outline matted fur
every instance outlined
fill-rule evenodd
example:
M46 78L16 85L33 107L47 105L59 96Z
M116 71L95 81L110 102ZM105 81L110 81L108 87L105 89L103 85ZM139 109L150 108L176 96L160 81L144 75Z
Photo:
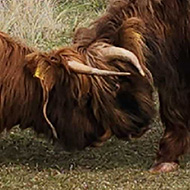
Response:
M165 124L166 128L164 135L160 143L160 148L157 159L157 163L166 162L177 162L180 155L186 153L189 147L190 137L189 131L190 129L189 121L190 105L190 35L190 27L189 23L190 17L190 0L113 0L105 14L97 20L88 28L82 28L77 31L74 39L74 43L80 52L85 52L95 44L98 42L105 42L113 45L122 47L132 51L137 55L142 65L150 71L153 77L155 85L158 89L160 101L160 113L162 121Z
M81 56L77 58L77 53L67 48L60 51L54 51L47 53L40 52L26 46L21 43L14 40L6 34L2 32L0 34L0 67L3 72L1 73L0 78L0 129L2 132L5 128L9 130L15 125L20 124L21 129L22 128L32 127L37 133L43 133L48 136L54 138L52 134L49 126L43 115L43 89L39 79L34 76L38 66L44 73L43 82L46 87L49 94L49 100L47 108L47 116L55 127L58 136L58 140L65 148L72 149L76 148L80 149L98 139L98 137L104 134L104 129L112 121L108 119L114 116L111 114L103 121L104 114L108 116L108 110L104 109L105 105L112 101L113 97L109 96L111 89L106 82L104 83L100 83L98 77L94 77L76 74L68 69L66 58L72 57L72 59L81 61ZM55 60L59 56L56 54L60 54L62 60Z
M103 77L78 74L69 69L68 64L68 60L75 60L82 64L95 63L98 68L110 70L125 70L122 64L118 63L119 68L107 66L104 59L100 59L96 52L89 53L89 61L75 50L72 48L62 48L57 50L53 50L49 52L40 52L26 46L21 43L14 40L6 34L1 32L0 35L0 67L3 72L0 76L0 128L2 132L5 129L9 130L15 125L19 124L22 129L29 127L33 128L38 133L42 133L51 138L58 141L66 150L81 149L89 145L97 145L97 143L106 140L110 137L112 132L118 136L123 138L128 139L130 135L135 135L141 133L143 126L139 128L133 124L132 119L140 123L144 123L144 119L148 121L145 113L142 113L143 122L134 118L122 110L116 101L117 97L118 86L123 78L132 81L129 77L120 77L120 78L108 76ZM142 79L135 69L127 68L132 72L139 84L144 83ZM53 135L50 124L55 128L56 135ZM46 101L47 107L44 115L44 107ZM138 90L141 95L141 91L132 85L134 90ZM131 85L127 83L130 92ZM145 101L147 96L141 96Z

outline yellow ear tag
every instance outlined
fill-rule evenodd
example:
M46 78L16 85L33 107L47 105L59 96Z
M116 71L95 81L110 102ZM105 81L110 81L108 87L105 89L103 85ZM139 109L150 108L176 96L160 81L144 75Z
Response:
M141 40L142 39L142 35L137 32L134 32L134 35L136 39Z
M40 67L37 67L36 71L35 72L34 77L36 77L42 80L44 79L44 76L42 72L41 71Z

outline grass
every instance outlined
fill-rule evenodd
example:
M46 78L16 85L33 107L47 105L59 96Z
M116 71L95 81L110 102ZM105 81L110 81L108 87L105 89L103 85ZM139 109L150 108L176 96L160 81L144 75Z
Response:
M186 190L190 189L189 179L190 177L190 167L189 156L186 156L181 162L181 168L177 171L172 173L152 175L148 171L154 160L162 130L160 122L158 118L152 125L152 130L139 139L128 142L120 141L114 138L110 139L102 148L89 148L80 152L68 153L53 145L42 138L37 138L33 131L29 130L22 131L17 127L7 134L5 132L1 134L0 143L0 190L98 190ZM29 44L45 50L50 48L68 44L71 42L74 29L80 25L85 26L104 11L106 1L98 0L43 0L0 0L0 30L22 38Z
M86 25L94 18L100 14L105 6L104 1L100 0L91 0L93 1L81 0L78 1L74 0L12 0L0 0L0 30L7 32L13 35L21 38L26 40L28 44L42 49L48 49L62 45L70 43L73 32L78 26L82 25Z

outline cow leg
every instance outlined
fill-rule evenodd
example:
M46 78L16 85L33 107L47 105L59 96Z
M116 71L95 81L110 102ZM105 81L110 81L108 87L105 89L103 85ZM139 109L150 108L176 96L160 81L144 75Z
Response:
M178 126L174 124L173 129L170 128L166 126L166 129L163 137L160 142L160 145L159 150L157 154L157 158L155 163L151 169L150 171L153 172L169 172L177 169L178 168L179 160L178 162L179 157L187 152L189 145L189 137L190 135L186 128L182 128L184 127L179 125Z
M188 107L187 96L182 99L180 99L181 95L177 95L175 96L174 94L170 95L170 94L163 93L163 95L159 93L160 99L160 113L161 119L166 128L163 137L160 142L160 145L156 161L154 165L151 169L150 171L153 172L169 172L174 170L178 168L178 160L180 156L186 153L187 153L189 147L190 137L190 133L188 129L188 116L189 112Z

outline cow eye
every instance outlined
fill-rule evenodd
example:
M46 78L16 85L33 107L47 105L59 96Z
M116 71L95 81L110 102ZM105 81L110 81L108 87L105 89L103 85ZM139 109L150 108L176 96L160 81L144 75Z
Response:
M58 56L51 56L50 59L51 63L56 63L56 64L60 63L60 57Z

